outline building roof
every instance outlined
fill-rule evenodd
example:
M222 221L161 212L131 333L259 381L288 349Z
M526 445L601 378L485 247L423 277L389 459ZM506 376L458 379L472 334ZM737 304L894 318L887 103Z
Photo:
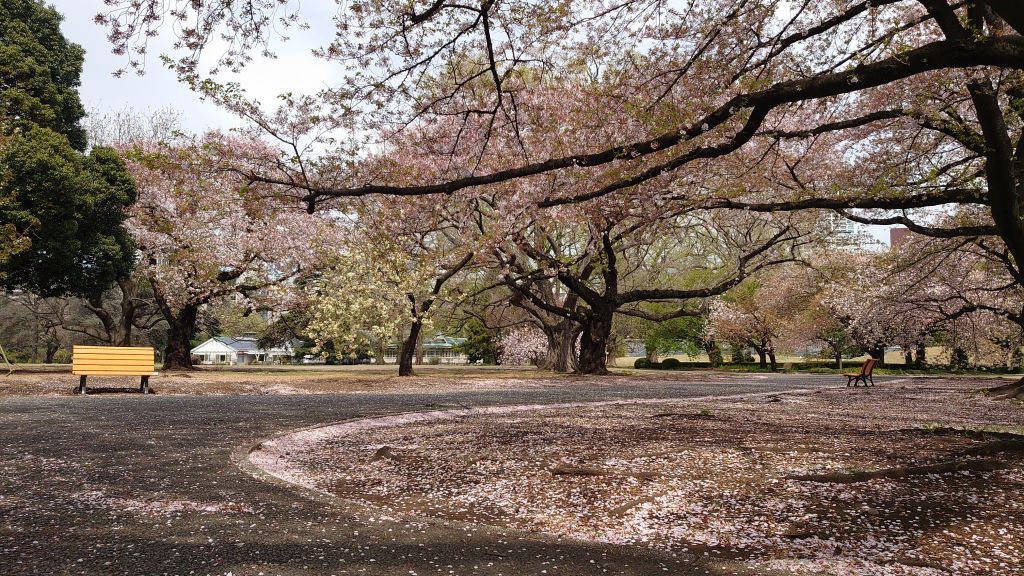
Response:
M449 350L460 344L466 342L467 338L454 337L446 336L442 334L438 334L433 337L423 341L422 346L424 350ZM396 343L388 343L387 348L393 351L399 347Z
M258 350L257 341L254 339L241 337L242 338L236 338L224 336L215 336L213 339L239 352L254 352Z
M439 334L432 338L423 342L423 348L448 349L465 342L466 338L451 337Z
M255 337L243 336L239 337L215 336L193 348L190 353L205 353L200 349L207 348L210 343L215 343L225 348L237 353L258 354L290 354L294 346L292 342L287 343L282 347L274 347L268 350L260 348Z

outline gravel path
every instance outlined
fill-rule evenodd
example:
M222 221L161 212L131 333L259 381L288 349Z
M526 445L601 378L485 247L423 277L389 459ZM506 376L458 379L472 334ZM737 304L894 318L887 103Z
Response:
M702 565L702 559L662 556L648 551L550 539L482 527L415 524L376 516L373 511L342 504L309 499L289 487L258 480L232 464L231 453L283 431L340 420L447 407L598 401L632 398L676 398L769 392L778 390L836 385L837 376L789 375L743 375L706 383L604 384L591 383L532 389L434 394L357 394L270 396L152 396L107 394L83 397L6 398L0 401L0 574L254 574L518 575L523 574L718 574L719 568Z

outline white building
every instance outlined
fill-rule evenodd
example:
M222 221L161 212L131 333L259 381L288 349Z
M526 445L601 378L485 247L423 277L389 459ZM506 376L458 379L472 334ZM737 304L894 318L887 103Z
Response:
M466 339L437 334L435 337L423 340L422 345L424 362L430 364L468 364L468 357L465 353L455 350L458 345L464 343ZM398 359L398 346L390 345L385 350L384 361L388 363L396 363Z
M294 351L291 345L286 343L283 347L276 347L266 350L259 348L255 336L243 336L235 338L223 336L215 336L192 349L191 353L195 363L202 364L246 365L254 363L283 363L293 356Z

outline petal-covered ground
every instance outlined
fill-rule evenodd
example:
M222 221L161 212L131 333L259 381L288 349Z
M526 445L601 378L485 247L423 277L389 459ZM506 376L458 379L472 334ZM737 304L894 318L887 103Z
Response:
M185 372L160 372L149 381L151 393L169 395L285 395L351 393L435 393L472 391L562 389L567 386L588 385L650 388L687 382L704 384L719 382L753 382L778 380L778 375L742 375L723 373L667 371L623 371L616 376L586 377L541 371L526 367L476 366L416 366L416 376L399 378L396 365L327 366L323 365L293 366L252 365L254 366L205 367ZM72 375L70 365L40 365L16 370L8 375L0 365L0 398L12 396L55 396L74 395L78 385L78 377ZM87 383L91 394L114 394L138 391L139 378L127 376L111 377L89 376ZM835 382L835 375L785 375L797 385L823 380Z
M835 389L729 398L524 408L493 408L384 417L321 428L265 442L250 460L273 474L314 489L378 506L397 517L427 516L510 527L584 539L646 546L681 553L745 560L755 566L806 574L1024 575L1024 438L1024 411L1019 403L986 399L958 381L931 380L908 386L895 383L870 389Z

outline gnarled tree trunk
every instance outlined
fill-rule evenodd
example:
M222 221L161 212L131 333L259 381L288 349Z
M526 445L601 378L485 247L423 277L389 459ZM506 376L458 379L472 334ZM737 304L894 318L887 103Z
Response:
M567 373L576 370L578 362L575 345L580 330L576 323L568 319L564 319L556 324L544 327L544 331L548 341L548 349L546 357L540 368L546 369L561 373Z
M198 314L198 306L194 304L188 304L180 310L177 314L169 316L165 313L165 319L168 324L167 338L168 338L164 356L164 370L191 370L193 367L191 359L191 340L195 333Z
M715 339L711 338L704 341L704 349L708 356L710 365L711 367L716 368L720 366L723 362L722 352Z
M917 346L915 353L914 364L915 368L922 368L926 367L927 362L926 351L926 347L922 344Z
M606 310L593 310L587 322L584 324L580 339L580 351L577 372L581 374L603 375L608 374L607 365L607 349L611 332L613 312L610 308Z

